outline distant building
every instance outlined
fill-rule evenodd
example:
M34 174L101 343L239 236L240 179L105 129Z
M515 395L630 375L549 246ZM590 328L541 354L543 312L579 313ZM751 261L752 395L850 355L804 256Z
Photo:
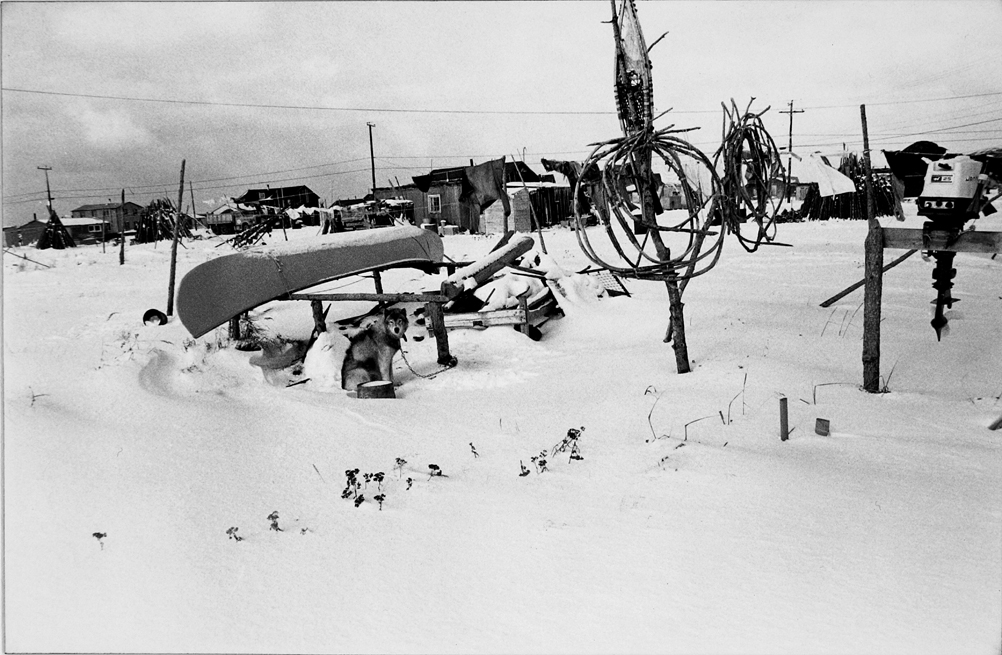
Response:
M662 186L659 197L663 210L687 209L687 202L682 190L681 184L675 183L669 183Z
M207 227L215 234L233 234L253 223L259 214L258 209L252 206L231 202L227 202L205 214L204 221Z
M239 197L232 199L235 203L239 204L265 206L281 209L295 209L303 206L311 208L320 206L320 200L318 195L306 186L300 184L299 186L261 189L250 189Z
M125 230L134 230L138 227L144 208L136 203L128 201L124 203L110 203L83 205L71 211L71 218L83 218L98 219L108 224L107 230L113 233L119 233Z
M810 183L801 183L797 176L791 176L789 181L790 189L790 199L804 200L810 187ZM777 178L772 180L770 194L774 198L782 198L786 196L786 178Z
M21 245L27 246L35 243L46 227L46 223L35 219L22 225L14 227L7 227L3 228L4 240L5 247L13 247Z
M102 235L106 239L111 237L113 233L110 222L108 221L96 218L74 217L61 217L60 220L73 239L77 244L100 243L102 239Z
M413 204L413 220L415 224L440 224L452 225L469 232L483 232L481 213L472 203L461 201L466 181L465 166L434 169L425 175L415 177L415 183L391 187L376 187L375 196L378 200L397 199L410 200ZM553 182L553 175L541 176L523 162L506 162L504 175L509 184ZM493 204L488 210L494 209Z
M509 181L506 188L510 201L511 213L508 218L508 229L523 232L529 232L539 227L546 227L564 222L573 218L572 191L569 185L543 181L521 183ZM496 202L484 210L482 217L482 232L487 233L504 233L504 204Z

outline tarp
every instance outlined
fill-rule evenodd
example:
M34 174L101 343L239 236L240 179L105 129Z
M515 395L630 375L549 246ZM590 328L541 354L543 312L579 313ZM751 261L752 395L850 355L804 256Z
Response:
M498 199L502 201L506 215L510 215L510 206L504 187L505 156L478 165L454 169L444 169L448 180L459 180L463 184L459 201L473 204L479 214ZM428 192L436 179L436 170L426 175L412 177L415 186L424 193ZM441 176L442 171L437 172Z
M477 165L464 168L465 177L460 201L472 202L480 213L500 198L502 202L505 215L510 215L511 211L509 200L504 187L504 179L505 157Z
M791 153L793 157L799 160L796 172L798 179L802 182L808 182L817 183L821 197L829 197L846 193L853 193L857 190L854 181L828 164L818 152L803 158Z

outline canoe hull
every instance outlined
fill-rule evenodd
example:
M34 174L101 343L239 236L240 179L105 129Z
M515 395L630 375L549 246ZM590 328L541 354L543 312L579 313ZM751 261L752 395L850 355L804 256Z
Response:
M181 322L194 337L199 337L246 311L301 290L332 280L371 271L397 267L429 268L443 260L442 239L434 232L411 226L394 227L328 235L305 242L258 247L216 258L195 267L184 276L178 288L176 303Z

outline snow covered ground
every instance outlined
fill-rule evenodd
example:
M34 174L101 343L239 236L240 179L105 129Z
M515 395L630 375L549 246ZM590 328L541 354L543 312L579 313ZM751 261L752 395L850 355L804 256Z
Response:
M14 249L51 269L5 254L3 268L5 647L10 652L399 652L999 653L1002 642L1002 433L986 429L1002 412L1002 259L958 254L950 332L938 343L930 321L932 263L916 255L885 275L882 372L891 393L866 395L861 384L862 289L825 310L818 303L862 277L864 221L780 225L779 239L794 247L769 247L750 255L730 241L717 268L691 283L685 295L691 374L677 375L671 346L662 343L669 308L662 284L626 281L633 297L575 298L537 343L507 327L450 332L457 368L421 378L397 358L397 400L359 400L346 396L325 374L338 369L337 348L311 351L306 383L286 388L291 373L252 366L252 354L227 347L224 328L193 341L177 319L160 328L141 324L145 309L166 306L169 246L130 246L120 268L116 249L88 246L60 252ZM275 335L306 338L312 321L308 303L276 303L258 322ZM588 265L569 230L544 232L549 253L568 272ZM414 372L436 372L434 340L412 322L405 350ZM446 254L459 261L489 252L496 237L446 236ZM207 238L180 249L178 275L229 248ZM581 461L550 452L572 428L581 428ZM412 270L386 276L386 289L418 289L428 281ZM364 503L342 498L347 471L358 468ZM780 442L778 408L781 396L788 397L792 438ZM346 304L332 309L331 319L368 308ZM814 434L818 417L831 420L831 436ZM290 239L309 239L314 230L289 231ZM379 472L385 479L364 483L363 474ZM532 458L546 450L545 472ZM344 289L371 290L363 280Z

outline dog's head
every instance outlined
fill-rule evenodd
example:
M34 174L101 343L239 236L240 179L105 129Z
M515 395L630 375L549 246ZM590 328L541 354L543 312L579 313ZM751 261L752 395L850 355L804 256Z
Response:
M398 307L389 308L384 311L384 323L388 334L398 339L406 339L405 333L409 325L406 311Z

